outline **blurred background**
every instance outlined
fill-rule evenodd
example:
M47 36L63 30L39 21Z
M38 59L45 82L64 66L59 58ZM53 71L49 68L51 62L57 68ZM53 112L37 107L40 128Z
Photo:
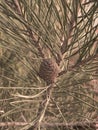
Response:
M54 130L77 129L96 129L98 117L98 1L96 0L39 0L1 0L0 3L0 130L31 130L35 129L42 130ZM59 72L53 87L49 88L46 83L39 75L40 65L45 58L48 59L48 58L53 59L59 68ZM47 74L47 70L43 73Z

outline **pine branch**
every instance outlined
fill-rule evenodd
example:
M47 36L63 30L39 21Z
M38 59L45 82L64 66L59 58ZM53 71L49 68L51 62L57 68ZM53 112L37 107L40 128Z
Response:
M36 120L34 121L32 126L30 126L28 130L37 130L38 127L40 130L41 124L45 115L45 113L49 104L51 97L51 96L53 89L53 84L51 84L47 90L46 94L47 95L43 96L43 99L41 103L40 104L37 115ZM31 122L31 124L32 124L32 123Z
M74 122L70 123L50 123L44 122L46 123L41 122L40 125L42 128L49 128L53 127L51 128L60 127L66 129L77 129L75 130L80 129L78 130L85 129L89 129L87 128L91 129L96 130L98 129L98 121L83 121L85 122L81 121L83 122L76 122L72 123ZM0 122L0 127L2 127L9 126L7 127L12 126L24 126L30 124L26 122ZM32 130L34 129L29 129Z
M67 70L62 71L59 73L59 77L60 76L64 74L68 71L73 71L80 67L81 66L82 66L86 65L89 61L93 61L98 58L98 54L94 54L96 55L90 56L86 59L83 60L79 63L71 67Z

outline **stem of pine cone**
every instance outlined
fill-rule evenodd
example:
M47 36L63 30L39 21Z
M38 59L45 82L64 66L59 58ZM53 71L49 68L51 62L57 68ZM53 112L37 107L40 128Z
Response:
M53 90L54 86L53 88L54 84L51 84L48 88L46 94L43 99L40 106L39 107L38 114L36 120L36 122L32 125L34 126L32 126L27 130L37 130L40 126L42 122L45 115L45 113L49 104L52 94Z

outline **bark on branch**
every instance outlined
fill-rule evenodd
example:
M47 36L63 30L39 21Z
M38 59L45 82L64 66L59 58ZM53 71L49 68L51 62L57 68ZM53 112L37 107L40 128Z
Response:
M95 130L98 130L98 121L88 122L90 121L86 121L82 122L78 122L72 123L74 122L70 123L66 124L67 123L46 123L48 122L45 123L41 122L40 126L44 128L51 128L52 127L53 128L58 127L66 129L73 129L71 128L76 129L80 129L78 130L83 129L84 129L84 130L88 128ZM0 122L0 127L11 126L24 126L30 124L26 122Z

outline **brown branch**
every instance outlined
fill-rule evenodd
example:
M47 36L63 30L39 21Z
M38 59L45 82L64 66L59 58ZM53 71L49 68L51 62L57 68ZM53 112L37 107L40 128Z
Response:
M0 122L0 127L11 126L24 126L30 123L25 122Z
M64 38L63 44L62 44L61 48L61 52L63 55L66 51L68 42L71 36L71 33L73 29L73 24L74 26L75 21L72 15L70 23L68 26L68 31L67 38Z
M68 45L69 40L71 44L72 37L71 39L72 32L75 26L76 21L75 20L74 14L72 12L70 18L70 19L67 24L68 24L67 29L67 35L68 36L64 37L63 44L61 46L61 52L63 56L64 54L68 49L70 45ZM78 3L77 11L79 12L79 5Z
M34 125L30 126L31 127L27 130L37 130L37 128L41 127L41 124L43 119L45 115L45 113L46 111L50 101L53 88L53 85L55 84L51 84L48 88L46 92L46 94L47 95L43 96L43 99L39 107L37 117L35 121L36 122L32 124Z
M36 40L31 29L28 27L26 27L30 37L31 37L32 41L33 41L34 45L38 50L40 54L41 57L44 58L45 58L45 56L39 43L39 39L41 38L38 38L38 40Z
M20 5L18 0L14 0L15 5L17 9L18 14L22 15L22 13Z
M91 56L86 59L83 60L79 63L71 67L67 70L62 71L59 73L59 77L60 76L64 74L68 71L73 71L77 69L77 68L81 66L86 65L86 63L95 59L98 58L98 54Z
M93 130L97 130L98 128L98 121L91 121L93 122L89 121L85 121L83 122L78 122L72 123L74 122L70 123L46 123L48 122L42 123L41 121L40 126L44 128L54 127L52 128L57 127L62 127L66 129L73 129L71 128L76 129L83 129L92 128ZM25 126L30 124L26 122L25 122L0 122L0 127L11 126Z
M5 3L9 6L14 10L15 10L16 13L20 15L22 15L22 13L20 5L18 0L11 1L7 0L5 0Z
M42 127L62 127L66 129L73 129L71 128L76 129L81 129L82 127L82 129L86 128L84 129L88 128L92 128L96 130L97 127L98 129L98 127L95 122L76 122L74 123L67 123L69 124L63 123L43 123Z

